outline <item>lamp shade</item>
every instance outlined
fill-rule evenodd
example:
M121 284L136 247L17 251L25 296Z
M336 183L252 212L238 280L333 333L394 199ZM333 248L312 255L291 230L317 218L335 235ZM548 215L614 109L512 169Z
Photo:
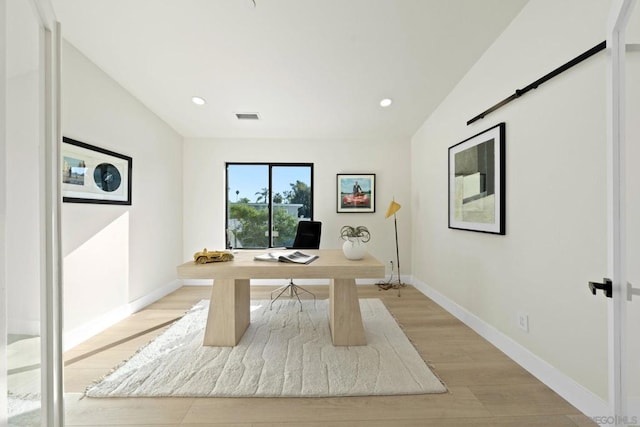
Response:
M396 200L392 200L388 208L385 218L388 218L396 213L401 207L401 205L396 202L394 201Z

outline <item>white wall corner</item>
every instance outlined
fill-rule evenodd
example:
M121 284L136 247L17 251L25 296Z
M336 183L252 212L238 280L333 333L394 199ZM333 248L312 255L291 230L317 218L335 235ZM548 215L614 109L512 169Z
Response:
M582 412L591 418L611 413L607 402L524 347L483 320L415 277L410 280L414 287L431 299L455 317L464 323L493 345Z
M72 348L121 321L132 314L157 301L172 292L180 288L181 284L179 280L175 280L151 293L110 311L80 326L68 331L63 331L63 352Z

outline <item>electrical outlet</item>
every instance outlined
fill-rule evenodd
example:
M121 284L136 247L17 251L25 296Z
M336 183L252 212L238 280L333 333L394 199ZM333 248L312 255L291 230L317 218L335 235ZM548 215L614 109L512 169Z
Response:
M528 314L527 314L523 312L518 312L517 315L517 319L518 327L524 331L528 333L529 331L529 323Z

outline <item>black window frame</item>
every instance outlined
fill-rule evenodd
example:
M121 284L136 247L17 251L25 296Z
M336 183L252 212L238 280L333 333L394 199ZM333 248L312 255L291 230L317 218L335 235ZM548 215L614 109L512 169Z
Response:
M291 163L285 162L225 162L225 243L226 249L232 249L231 242L229 236L229 205L230 201L229 170L229 166L268 166L268 224L268 248L273 248L273 191L272 187L273 167L310 167L310 211L309 220L314 220L314 163L296 162ZM262 249L260 248L246 248L249 249Z

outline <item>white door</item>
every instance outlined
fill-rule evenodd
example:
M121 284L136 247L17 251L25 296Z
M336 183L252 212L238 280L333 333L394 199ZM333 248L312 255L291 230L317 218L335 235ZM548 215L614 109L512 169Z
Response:
M628 425L640 425L640 232L640 161L640 7L636 4L632 10L626 28L625 65L626 85L624 129L626 153L625 157L626 207L625 215L627 236L626 243L626 273L622 277L626 285L627 297L624 302L624 324L626 329L623 335L623 347L626 342L626 357L623 361L621 374L627 385L625 400L629 416Z
M640 63L640 10L635 6L636 0L615 0L612 6L607 43L609 58L609 85L610 102L608 115L609 169L610 189L609 206L609 273L612 279L612 298L609 308L609 372L611 416L600 421L605 425L628 426L640 425L640 322L640 192L638 184L640 180Z

